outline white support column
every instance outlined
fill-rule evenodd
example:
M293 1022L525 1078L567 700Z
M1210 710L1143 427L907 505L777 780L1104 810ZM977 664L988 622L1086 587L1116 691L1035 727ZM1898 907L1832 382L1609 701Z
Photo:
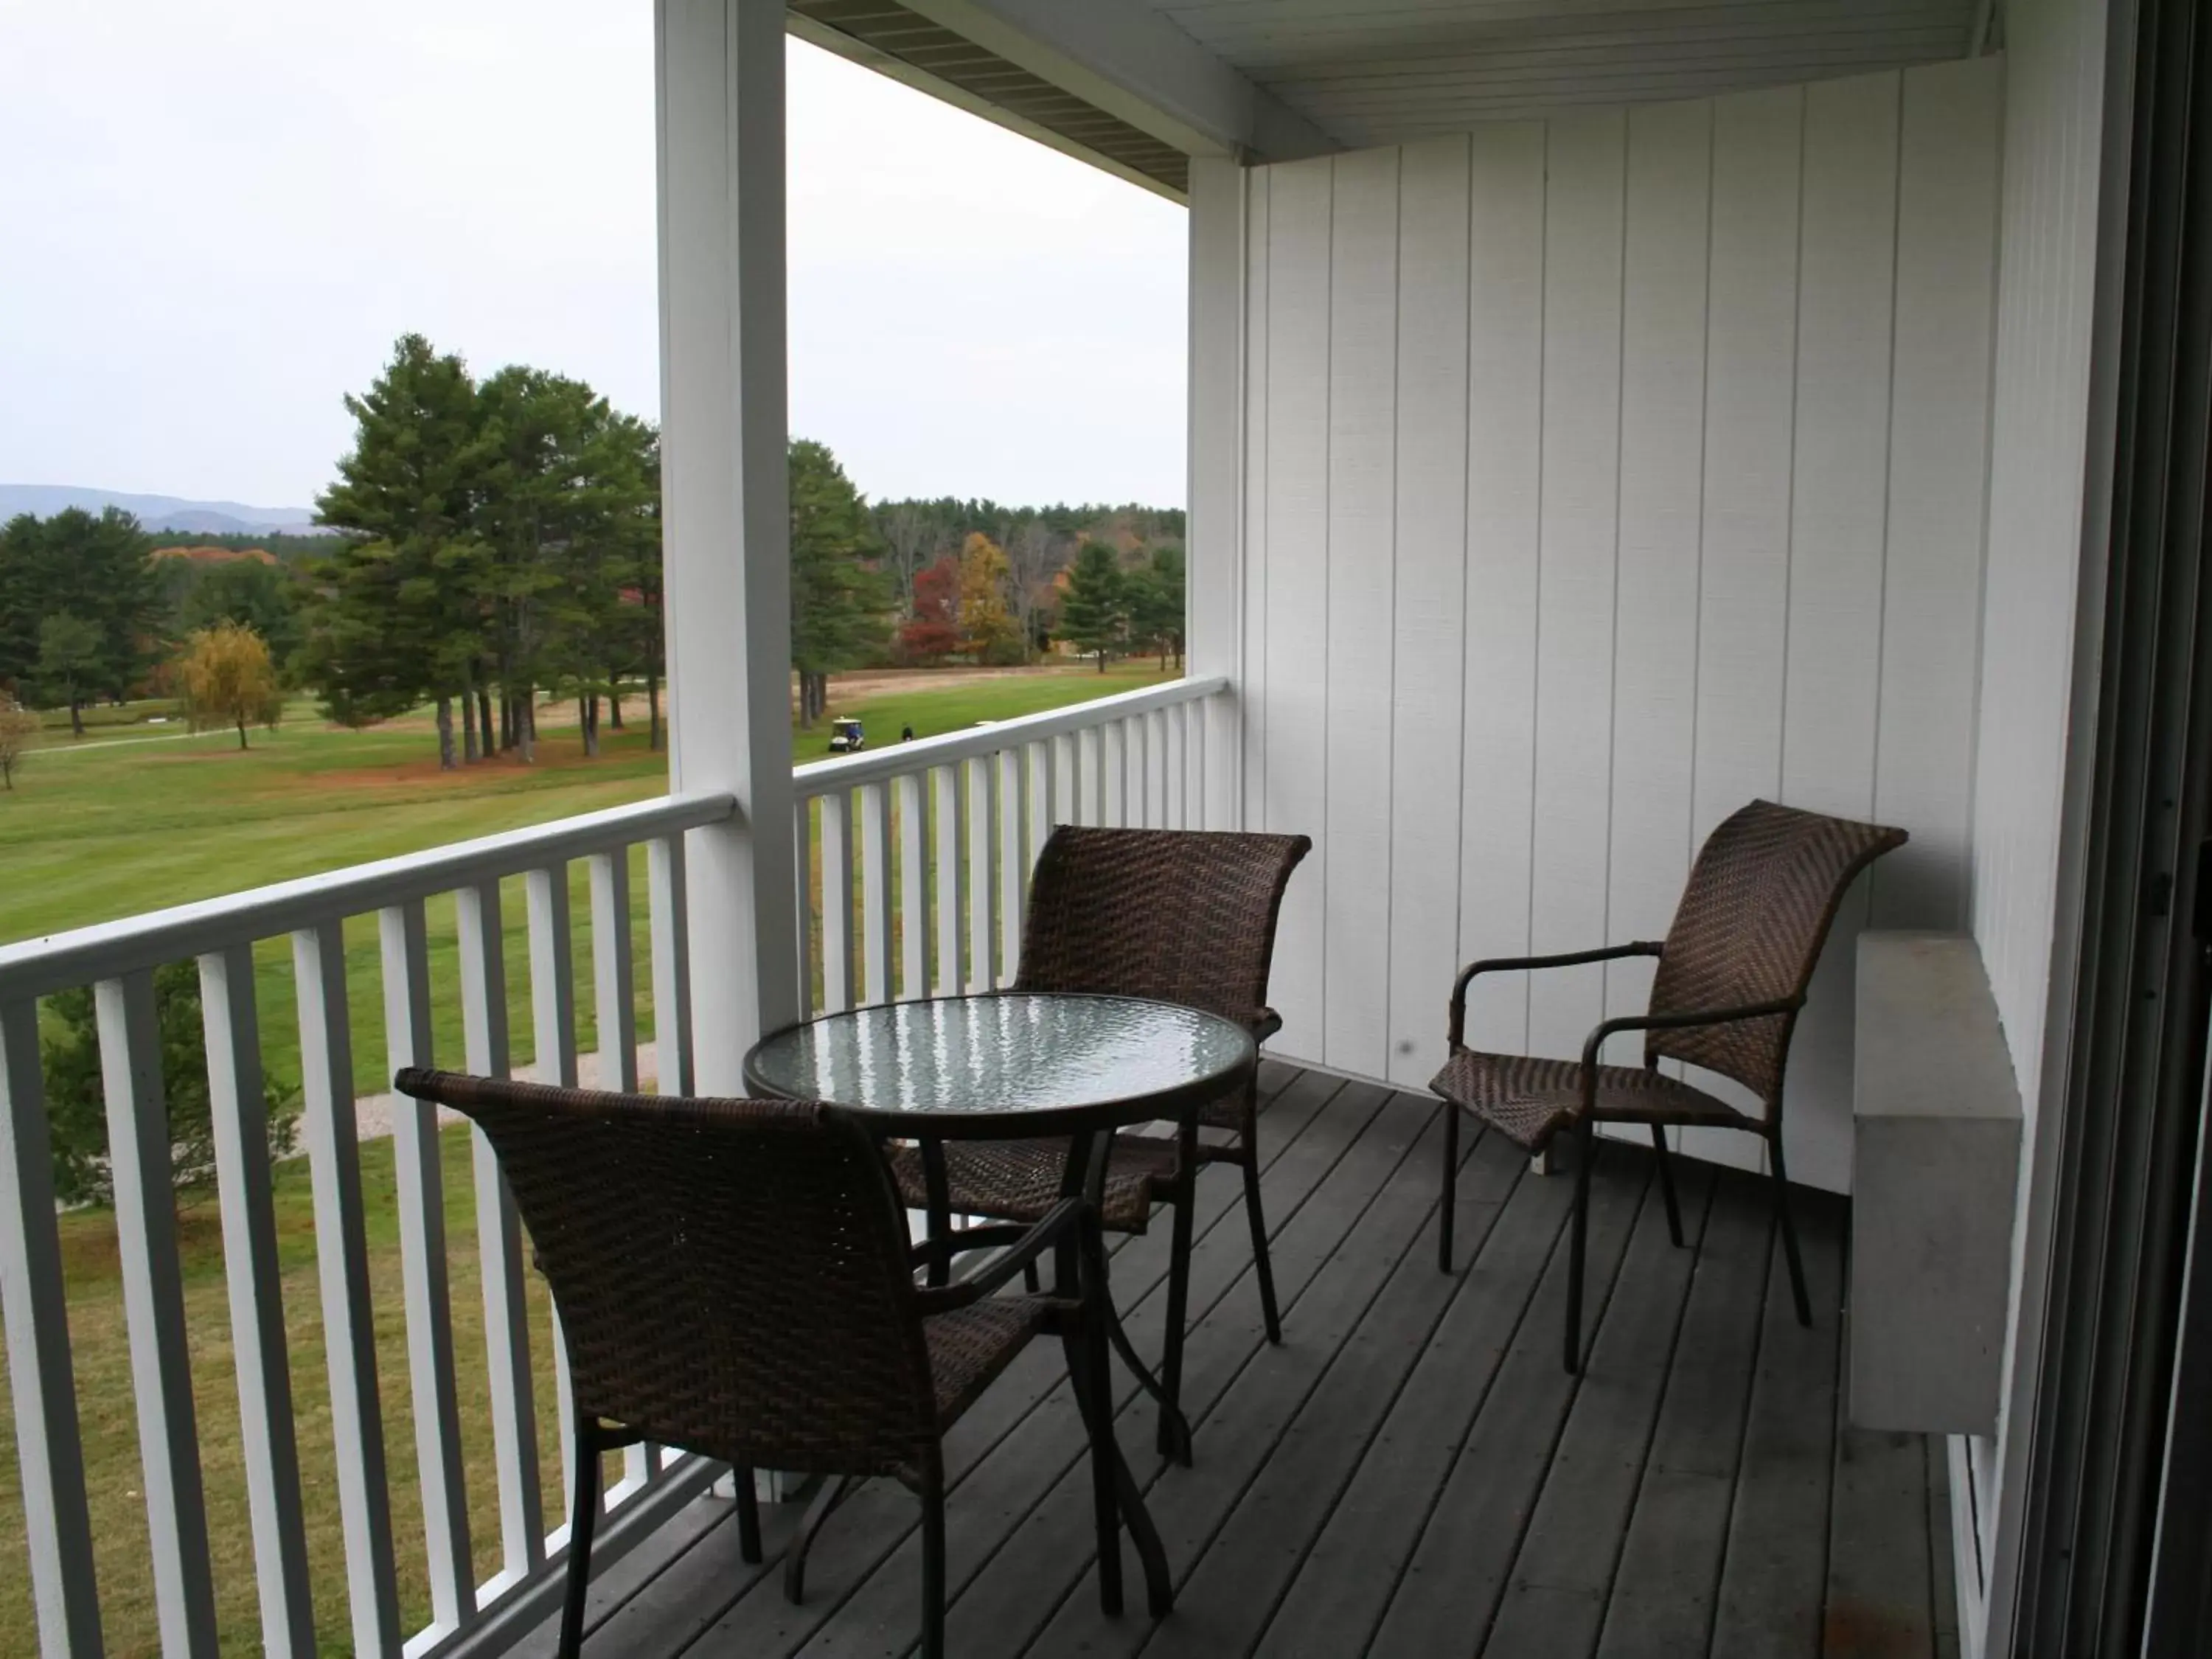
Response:
M743 1094L742 1055L759 1034L799 1018L789 702L784 207L784 9L781 0L657 0L656 15L661 301L663 513L671 714L671 785L676 791L729 790L739 808L730 822L690 833L687 848L696 1087L709 1093Z
M1187 805L1189 826L1211 830L1242 828L1243 600L1247 172L1232 161L1194 158L1190 167L1189 210L1188 532L1187 541L1186 672L1193 677L1223 674L1232 681L1231 695L1208 699L1193 715L1206 724L1192 740L1207 757L1203 797Z

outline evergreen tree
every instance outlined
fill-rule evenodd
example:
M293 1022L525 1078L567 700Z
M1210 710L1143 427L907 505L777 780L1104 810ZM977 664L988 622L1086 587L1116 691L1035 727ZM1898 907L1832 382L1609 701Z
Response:
M356 446L339 463L339 480L317 501L318 522L345 531L351 539L313 570L317 592L302 670L332 717L356 725L404 712L427 696L435 699L441 767L454 766L452 698L469 692L482 647L481 608L470 573L484 557L473 525L486 466L473 381L459 356L438 354L422 336L410 333L397 343L391 361L367 394L344 400L356 423Z
M1070 570L1060 611L1059 633L1084 654L1096 653L1103 674L1109 653L1123 641L1127 630L1127 587L1113 550L1093 540L1082 545Z
M300 596L298 579L286 568L249 557L210 563L189 574L176 613L175 631L186 636L228 622L250 629L264 641L273 661L282 672L304 641L299 613Z
M11 684L37 700L70 703L74 714L95 695L120 699L130 695L160 654L161 610L158 579L149 556L149 542L131 515L111 507L98 516L71 507L42 521L22 514L0 530L0 684ZM72 620L55 641L47 639L47 623L64 614Z
M1163 672L1166 669L1170 651L1180 662L1185 623L1186 587L1183 552L1179 546L1165 545L1154 549L1148 562L1126 578L1131 644L1142 645L1158 653Z
M826 710L826 683L830 672L858 665L886 643L890 598L886 582L867 562L878 547L874 526L863 500L825 445L801 438L791 441L788 451L791 553L792 656L799 680L801 725L810 725Z

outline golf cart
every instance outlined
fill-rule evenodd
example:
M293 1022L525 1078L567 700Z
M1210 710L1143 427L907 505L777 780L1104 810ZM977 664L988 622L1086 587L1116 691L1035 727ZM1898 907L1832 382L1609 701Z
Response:
M828 744L830 752L836 754L858 752L865 747L866 739L862 722L857 718L842 717L834 720L832 733Z

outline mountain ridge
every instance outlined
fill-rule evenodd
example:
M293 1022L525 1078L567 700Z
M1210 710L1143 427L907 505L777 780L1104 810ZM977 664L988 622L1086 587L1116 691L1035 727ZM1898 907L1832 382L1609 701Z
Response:
M312 507L263 507L229 500L202 500L69 485L0 484L0 523L24 513L42 519L75 507L96 514L111 505L134 514L146 530L201 534L325 533L314 525Z

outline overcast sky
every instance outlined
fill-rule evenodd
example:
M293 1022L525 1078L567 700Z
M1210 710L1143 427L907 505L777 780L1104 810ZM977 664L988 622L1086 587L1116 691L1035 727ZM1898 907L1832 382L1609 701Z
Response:
M0 482L70 484L286 507L309 503L349 440L340 394L365 386L401 331L420 331L483 373L516 361L586 379L623 408L658 415L651 21L647 0L392 0L343 8L288 0L0 0ZM1183 498L1185 213L1172 204L796 41L788 49L792 429L830 443L866 494L1181 503Z

